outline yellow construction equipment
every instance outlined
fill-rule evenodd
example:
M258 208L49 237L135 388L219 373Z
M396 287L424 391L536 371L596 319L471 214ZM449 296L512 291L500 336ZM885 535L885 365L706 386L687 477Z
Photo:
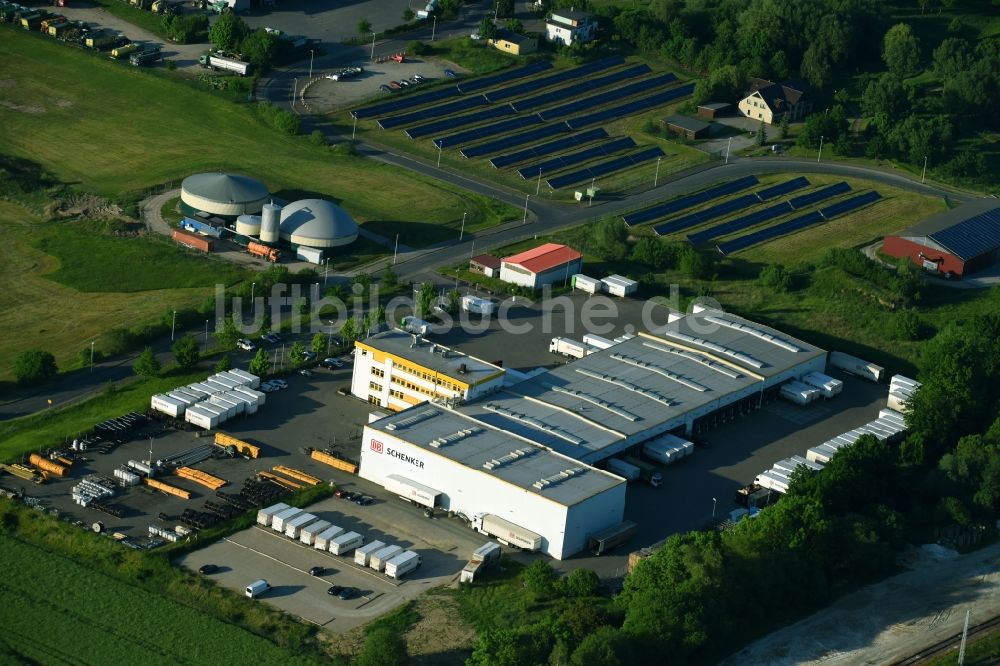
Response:
M311 453L311 458L317 461L347 472L353 474L357 473L358 467L356 464L343 460L323 451L313 450Z
M272 473L265 471L257 472L258 476L275 482L284 487L293 490L298 490L303 488L304 486Z
M55 476L61 477L66 475L67 468L57 463L51 461L33 452L29 457L29 462L40 469Z
M182 498L186 500L190 499L191 493L188 491L162 482L148 477L144 477L143 482L150 487Z
M260 448L256 446L243 441L222 432L215 433L215 439L214 443L219 446L226 447L232 446L240 453L256 459L260 454Z
M47 477L35 469L19 464L0 464L0 468L17 477L37 484L43 483Z
M283 474L296 480L301 481L309 485L319 485L324 482L322 480L295 469L283 466L276 466L271 469L276 472Z
M176 474L180 477L193 481L209 488L214 491L224 486L228 483L226 480L214 476L199 470L187 467L181 467L176 470Z

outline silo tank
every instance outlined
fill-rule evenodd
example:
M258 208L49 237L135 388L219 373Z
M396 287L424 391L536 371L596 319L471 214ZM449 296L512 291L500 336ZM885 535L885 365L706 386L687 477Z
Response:
M255 215L241 215L237 217L236 226L236 233L246 236L259 236L261 229L261 216Z
M263 205L260 232L260 240L266 243L277 243L279 240L280 226L280 215L281 207L273 203L267 203Z

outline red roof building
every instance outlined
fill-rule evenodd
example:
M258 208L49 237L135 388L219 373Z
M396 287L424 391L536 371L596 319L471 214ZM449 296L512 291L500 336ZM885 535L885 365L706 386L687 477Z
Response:
M471 258L468 269L472 272L480 273L489 277L498 277L501 266L501 259L492 255L486 254L481 254Z
M500 280L535 289L561 280L566 281L570 275L582 272L582 255L574 249L564 245L548 243L527 251L502 259L500 273Z

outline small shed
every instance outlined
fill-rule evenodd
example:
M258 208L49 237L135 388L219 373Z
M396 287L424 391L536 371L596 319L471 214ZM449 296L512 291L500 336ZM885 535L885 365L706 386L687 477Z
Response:
M600 280L604 285L605 289L610 295L624 297L633 293L638 289L638 282L624 277L620 275L612 275Z
M697 115L701 118L712 120L718 117L729 115L732 113L732 104L720 102L718 103L710 103L701 105L697 107Z
M476 273L480 273L488 277L498 277L501 265L501 259L495 256L487 254L481 254L470 259L469 266L469 270Z
M677 115L671 115L663 121L669 130L690 140L704 139L708 136L710 129L709 123L689 117Z

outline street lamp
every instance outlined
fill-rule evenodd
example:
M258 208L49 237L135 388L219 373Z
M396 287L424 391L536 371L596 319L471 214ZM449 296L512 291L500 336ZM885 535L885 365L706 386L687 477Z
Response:
M536 196L538 196L540 189L540 185L542 173L542 169L539 169L538 177L536 185Z
M712 499L713 502L712 517L713 522L715 520L716 512L717 499L714 497Z
M173 342L175 335L176 309L175 311L174 309L172 316L171 335L171 339Z
M442 151L442 144L438 144L439 155L438 153L437 167L440 168L441 159Z
M657 159L656 170L654 180L654 189L657 185L658 183L658 174L662 157L658 157Z
M206 319L205 323L204 344L206 352L208 348L207 337L208 339L208 333L209 321L210 320Z
M727 147L725 160L725 164L728 164L728 162L730 154L731 145L732 141L732 137L729 137Z
M254 302L255 286L255 282L252 283L251 298L251 310L253 310Z
M292 108L294 109L295 102L297 94L297 76L294 80L293 88L293 92L291 104Z
M396 235L395 242L393 260L393 265L395 265L397 260L398 248L399 234L397 233Z
M94 359L94 349L95 341L91 341L90 368L91 373L93 371Z
M371 55L370 58L371 62L374 62L374 50L375 46L376 34L374 31L372 34L373 35L371 51Z
M925 180L927 165L928 160L928 156L925 156L923 167L922 175L921 179L921 183L924 184Z
M461 242L463 240L464 234L464 228L466 220L467 215L467 211L463 212L462 225L461 223L460 237L459 241Z
M314 51L313 49L310 49L310 64L309 77L311 81L313 74Z
M432 35L431 39L432 43L435 39L436 29L436 15L434 15L433 18Z
M329 268L329 257L328 257L324 259L325 264L324 279L324 289L327 285L328 276Z
M821 137L821 141L819 146L819 150L817 158L817 162L820 162L824 138L822 134Z
M527 218L528 207L528 203L530 196L530 194L526 194L524 209L523 225L524 224L526 224Z

